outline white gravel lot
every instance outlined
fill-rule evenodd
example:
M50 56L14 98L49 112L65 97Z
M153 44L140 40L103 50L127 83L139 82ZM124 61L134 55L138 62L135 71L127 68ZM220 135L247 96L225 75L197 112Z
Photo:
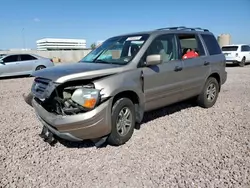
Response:
M32 82L32 78L5 79L0 81L0 132L1 136L0 143L0 187L18 187L23 188L34 187L59 188L68 187L210 187L238 187L250 188L250 182L250 65L243 68L237 67L227 67L228 79L222 90L215 106L209 109L203 109L199 107L193 107L187 102L176 105L147 114L140 130L136 130L131 140L124 145L119 147L108 146L103 148L88 147L84 144L65 145L58 143L52 148L37 135L41 132L41 125L35 117L33 110L23 101L22 94L28 92Z

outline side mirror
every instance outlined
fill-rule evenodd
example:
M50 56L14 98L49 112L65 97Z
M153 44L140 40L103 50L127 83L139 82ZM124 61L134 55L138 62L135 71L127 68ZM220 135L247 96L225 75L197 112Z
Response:
M146 60L146 64L147 66L152 65L157 65L162 63L162 59L161 55L157 54L155 55L151 55L147 56Z
M0 64L6 65L5 64L3 60L0 60Z

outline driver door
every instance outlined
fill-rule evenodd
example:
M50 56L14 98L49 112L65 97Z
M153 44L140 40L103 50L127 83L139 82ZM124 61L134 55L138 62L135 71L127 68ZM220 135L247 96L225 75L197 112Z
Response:
M0 65L0 76L10 76L15 75L16 72L18 72L18 64L17 66L19 56L17 55L9 55L5 57L1 60L3 61Z
M183 79L182 70L183 64L182 66L182 61L179 60L178 55L175 35L171 34L165 34L159 36L154 39L145 54L142 61L145 62L146 60L146 56L149 55L160 54L163 60L161 64L151 66L143 67L144 84L145 102L145 110L148 111L160 108L165 106L179 101L181 97L182 85Z

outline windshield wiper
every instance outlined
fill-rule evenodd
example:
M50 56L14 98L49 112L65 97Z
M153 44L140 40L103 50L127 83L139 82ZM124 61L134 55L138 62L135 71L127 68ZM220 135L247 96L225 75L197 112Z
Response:
M97 63L110 64L112 64L112 62L108 62L104 60L98 59L93 62Z

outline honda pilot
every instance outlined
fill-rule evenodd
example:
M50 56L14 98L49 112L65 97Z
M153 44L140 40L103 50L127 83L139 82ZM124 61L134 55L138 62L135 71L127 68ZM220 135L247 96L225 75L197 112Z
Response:
M92 51L77 63L40 70L33 73L34 79L30 94L25 98L26 102L34 108L36 116L43 126L42 136L48 140L55 137L72 141L95 140L101 140L111 145L121 145L127 142L132 136L136 125L142 122L145 113L157 109L188 99L194 98L199 106L203 108L211 108L216 102L222 86L227 81L227 74L225 70L226 60L214 35L208 29L180 27L169 27L154 30L127 34L112 37L103 42L100 46Z

